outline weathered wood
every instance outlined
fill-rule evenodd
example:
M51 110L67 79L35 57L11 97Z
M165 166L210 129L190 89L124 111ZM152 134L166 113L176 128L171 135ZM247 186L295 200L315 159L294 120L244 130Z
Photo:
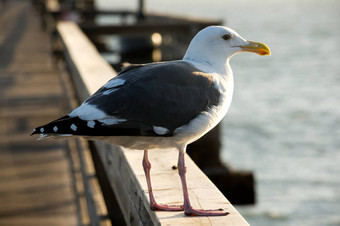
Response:
M95 226L99 225L104 226L108 226L112 224L108 218L107 208L103 199L103 195L98 184L99 178L95 176L95 171L89 145L85 140L79 139L71 139L69 142L70 149L69 156L73 179L74 183L74 187L77 192L82 194L83 200L78 196L75 198L79 199L79 214L81 219L82 225L91 225ZM68 100L69 108L73 109L79 105L79 102L75 96L75 90L68 73L66 72L64 64L60 64L59 70Z
M157 32L162 34L167 33L165 34L171 33L182 34L190 32L195 32L207 26L206 24L199 24L196 26L192 26L192 24L173 21L175 22L161 23L151 23L131 24L122 26L120 25L107 25L85 24L87 23L81 25L81 29L87 34L93 35L97 34L106 35L111 35L118 34L122 35L135 34L151 34Z
M71 70L71 75L78 75L76 76L71 76L77 89L77 93L82 101L89 97L89 95L95 92L96 90L110 79L116 75L116 72L113 71L108 62L101 58L95 47L87 38L81 31L75 23L71 22L59 22L57 27L58 31L61 36L64 47L67 51L65 51L66 60L68 64L68 69Z
M180 23L184 23L193 25L204 26L202 27L213 25L219 25L223 24L223 21L222 20L214 19L208 19L204 18L204 19L196 17L190 16L184 16L171 14L171 15L166 14L162 13L162 14L152 12L154 13L149 13L148 16L149 20L154 21L156 22L154 23L161 23L159 22L166 23L173 23L175 22Z
M162 14L162 15L154 13L149 13L143 17L143 19L136 20L136 23L131 24L117 25L101 25L90 23L85 23L81 24L81 27L84 32L91 35L96 34L118 34L122 35L135 34L151 34L155 32L162 33L171 33L182 34L195 33L200 30L207 26L213 25L220 25L223 21L219 20L205 19L196 18L192 17L184 17L171 15L171 16ZM126 16L127 15L134 15L138 19L138 14L132 12L118 11L93 11L92 14L106 14ZM91 13L91 10L86 12L79 12L84 15Z
M120 207L124 214L125 222L129 225L249 225L222 194L192 161L187 155L187 164L189 192L193 206L197 208L228 208L229 215L221 217L186 217L183 212L155 212L150 210L147 195L147 188L141 163L143 155L141 151L128 150L102 142L96 141L94 145L108 180L114 192ZM66 61L75 84L81 100L85 100L102 85L116 74L106 61L101 58L93 45L80 30L77 25L71 22L60 22L57 26L58 31L63 42ZM183 202L181 186L177 170L173 170L172 166L177 164L177 151L172 149L166 150L150 150L150 160L152 164L152 178L156 199L161 203L166 203L179 204Z
M78 12L85 17L88 16L106 15L115 16L125 16L129 15L136 16L136 12L135 11L127 10L90 10L86 9Z
M41 31L38 19L32 10L29 1L7 1L5 5L0 5L1 10L0 17L0 115L0 225L4 226L15 225L57 225L72 226L81 224L78 218L76 201L67 156L67 142L58 140L36 142L36 137L28 136L33 128L56 118L64 111L63 103L66 101L58 72L54 66L50 54L49 36Z

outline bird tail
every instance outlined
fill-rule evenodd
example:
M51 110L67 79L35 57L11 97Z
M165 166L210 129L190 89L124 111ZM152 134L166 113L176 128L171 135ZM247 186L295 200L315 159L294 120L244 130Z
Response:
M80 119L78 116L74 117L67 115L42 126L38 127L34 129L31 135L35 135L36 134L40 135L40 139L48 138L53 137L60 137L58 138L74 136L94 137L99 138L99 137L114 136L170 136L173 134L169 133L162 135L156 134L151 126L142 124L137 121L123 121L119 123L115 124L105 124L105 120L110 119L110 118L99 119L95 120L86 120Z
M66 137L74 135L76 135L77 126L74 123L74 118L71 117L67 115L65 116L60 118L42 126L38 127L35 128L31 134L31 136L37 134L41 136L38 139L38 140L46 138L55 137Z
M62 138L60 137L79 136L92 137L105 136L114 136L127 134L128 135L125 128L119 129L114 128L114 126L107 126L100 122L100 120L83 120L78 117L72 117L67 115L45 125L38 127L34 129L31 135L39 134L41 139L53 137L57 137Z

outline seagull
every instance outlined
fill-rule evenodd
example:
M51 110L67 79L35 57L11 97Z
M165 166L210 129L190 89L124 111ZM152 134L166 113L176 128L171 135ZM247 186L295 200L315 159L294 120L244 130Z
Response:
M197 33L190 43L182 60L144 64L132 65L127 66L115 77L108 82L69 114L45 125L35 128L32 134L40 134L40 138L81 136L90 139L101 140L130 149L145 150L142 163L146 178L149 193L150 205L151 210L176 211L184 211L185 215L194 216L219 216L229 214L224 209L209 210L193 208L189 199L186 176L185 154L187 145L197 140L218 124L226 114L231 103L234 87L233 74L228 60L235 54L246 51L256 53L260 55L270 55L270 50L265 44L246 40L233 30L222 26L209 26ZM148 149L176 148L179 152L178 161L178 170L182 186L184 201L184 205L169 205L157 203L154 197L152 187L150 175L151 165L148 158Z

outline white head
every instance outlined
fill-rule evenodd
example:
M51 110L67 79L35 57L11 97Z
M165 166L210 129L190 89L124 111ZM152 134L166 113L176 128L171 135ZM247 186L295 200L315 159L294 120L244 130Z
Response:
M183 60L187 60L210 65L223 66L227 63L229 58L237 53L245 51L252 52L256 53L260 55L266 55L270 54L270 50L265 44L257 42L248 41L243 38L233 30L229 28L221 26L210 26L198 32L191 42L183 59Z

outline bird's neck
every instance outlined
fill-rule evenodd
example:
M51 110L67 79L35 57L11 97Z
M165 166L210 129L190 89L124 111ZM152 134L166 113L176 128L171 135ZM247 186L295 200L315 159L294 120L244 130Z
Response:
M206 59L198 58L186 57L186 55L183 59L183 60L192 64L198 69L206 73L214 73L218 74L223 77L229 77L227 76L232 74L232 72L229 63L229 59L226 61L213 61Z
M205 49L199 48L194 48L194 44L190 43L190 44L183 58L184 61L188 61L191 62L196 65L199 65L203 68L198 68L207 73L216 73L222 75L227 75L229 70L230 70L229 62L229 58L226 57L226 55L222 55L220 51L214 51L209 48Z

